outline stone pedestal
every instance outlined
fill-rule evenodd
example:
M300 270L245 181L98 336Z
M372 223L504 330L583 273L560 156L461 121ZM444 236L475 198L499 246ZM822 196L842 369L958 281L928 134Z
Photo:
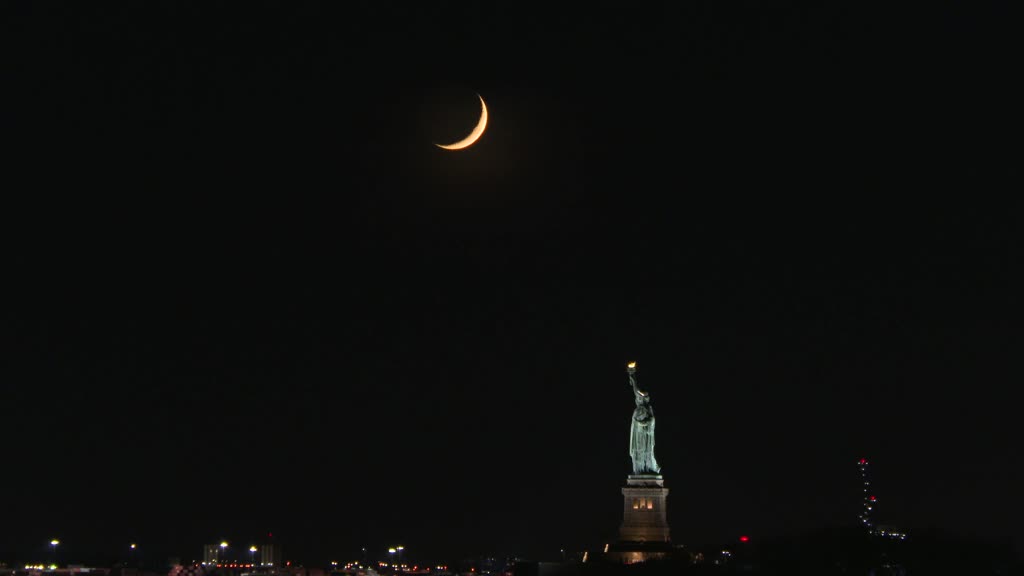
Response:
M627 484L622 490L624 501L623 523L620 527L619 539L605 547L603 557L608 563L632 564L667 559L673 556L674 548L670 541L670 533L667 518L667 497L669 490L664 487L664 478L658 474L630 475L627 480Z
M667 520L667 497L669 490L664 487L664 479L659 473L649 475L630 475L627 480L627 484L622 490L624 501L623 523L620 528L620 542L670 543L670 532Z

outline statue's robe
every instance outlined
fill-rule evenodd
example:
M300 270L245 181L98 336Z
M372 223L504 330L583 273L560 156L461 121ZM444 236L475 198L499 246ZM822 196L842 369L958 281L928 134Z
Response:
M655 420L652 408L648 405L638 403L633 415L630 438L630 455L632 459L634 474L656 474L661 472L655 458L654 449Z

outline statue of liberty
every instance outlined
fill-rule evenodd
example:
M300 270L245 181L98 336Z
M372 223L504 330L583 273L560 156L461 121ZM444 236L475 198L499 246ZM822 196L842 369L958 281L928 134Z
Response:
M634 393L636 406L632 418L630 438L630 454L632 461L634 475L653 474L660 474L660 468L655 459L654 450L655 419L650 402L649 394L640 390L637 385L635 374L636 368L636 362L631 362L627 367L628 377Z

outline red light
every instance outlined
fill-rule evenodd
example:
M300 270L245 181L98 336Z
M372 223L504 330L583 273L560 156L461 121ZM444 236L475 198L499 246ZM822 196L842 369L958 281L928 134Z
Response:
M869 500L873 502L876 501L876 497L875 496L871 496L870 495Z
M740 536L739 540L742 542L747 542L749 541L749 537L745 535L741 536Z
M863 465L867 464L867 463L866 459L862 458L861 460L860 458L859 464Z

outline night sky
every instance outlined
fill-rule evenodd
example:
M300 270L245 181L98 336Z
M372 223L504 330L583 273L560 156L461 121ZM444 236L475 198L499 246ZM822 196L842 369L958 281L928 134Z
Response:
M871 459L881 523L1024 543L1018 388L1022 381L1021 205L1017 186L1020 100L1009 16L985 4L912 13L776 3L700 1L553 10L514 3L243 3L5 3L4 140L2 311L0 561L43 561L50 538L62 539L62 561L104 561L135 541L152 559L201 559L201 545L225 539L243 547L272 531L290 559L316 565L403 543L409 560L446 560L487 553L555 559L559 551L599 547L618 533L633 400L624 365L634 359L657 416L657 453L668 487L673 540L691 544L780 537L856 521L859 458ZM459 153L433 147L469 133L479 112L475 92L487 100L491 122L478 144Z

